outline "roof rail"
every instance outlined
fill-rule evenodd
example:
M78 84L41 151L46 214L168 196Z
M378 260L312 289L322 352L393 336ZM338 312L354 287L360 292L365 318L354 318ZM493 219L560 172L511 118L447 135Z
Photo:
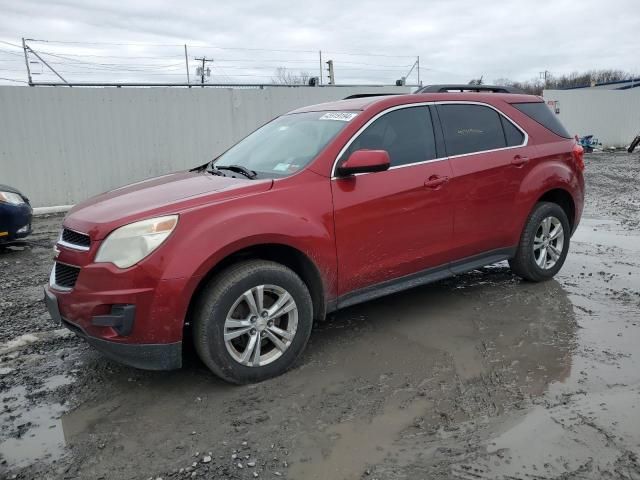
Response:
M436 93L459 92L482 92L503 93L522 94L527 93L518 88L507 86L483 85L457 84L443 84L441 85L431 85L425 86L417 90L415 93Z
M362 98L381 96L402 95L406 94L404 93L362 93L360 94L352 94L342 99L344 100Z

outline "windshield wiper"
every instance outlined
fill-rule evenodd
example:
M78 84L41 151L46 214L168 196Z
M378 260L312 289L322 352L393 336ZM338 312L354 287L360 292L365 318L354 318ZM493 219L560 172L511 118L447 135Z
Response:
M208 173L219 176L226 176L223 172L218 169L215 165L212 165L210 169L207 170Z
M239 165L231 164L233 165L229 165L221 166L214 165L214 168L218 170L228 170L237 173L241 174L250 179L253 179L257 177L257 172L251 170Z

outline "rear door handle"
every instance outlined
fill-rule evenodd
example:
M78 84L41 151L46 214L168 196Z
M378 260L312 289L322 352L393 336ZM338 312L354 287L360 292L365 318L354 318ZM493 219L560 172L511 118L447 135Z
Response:
M438 188L450 180L448 176L442 176L432 175L434 176L430 176L424 183L424 186L428 188L434 189Z
M529 158L525 156L517 155L515 155L512 160L511 164L517 167L521 167L526 164L529 160Z

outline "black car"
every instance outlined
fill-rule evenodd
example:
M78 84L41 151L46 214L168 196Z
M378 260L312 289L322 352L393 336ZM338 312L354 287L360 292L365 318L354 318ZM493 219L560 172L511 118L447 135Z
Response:
M32 209L30 204L28 198L15 188L0 184L0 245L10 243L28 236L31 232Z

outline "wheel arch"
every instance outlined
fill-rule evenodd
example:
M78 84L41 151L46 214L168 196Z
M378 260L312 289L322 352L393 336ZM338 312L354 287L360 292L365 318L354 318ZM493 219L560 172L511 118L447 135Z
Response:
M209 269L207 273L200 278L191 296L187 310L186 322L190 320L196 300L209 280L222 271L232 265L245 260L255 259L270 260L281 264L293 270L302 280L308 288L311 296L313 307L313 320L323 320L327 312L327 293L321 273L316 264L302 250L283 243L261 243L237 249L226 255Z
M550 190L549 190L539 197L536 203L545 201L558 204L564 211L567 216L572 233L575 227L576 207L575 202L571 194L568 190L561 188L555 188Z

